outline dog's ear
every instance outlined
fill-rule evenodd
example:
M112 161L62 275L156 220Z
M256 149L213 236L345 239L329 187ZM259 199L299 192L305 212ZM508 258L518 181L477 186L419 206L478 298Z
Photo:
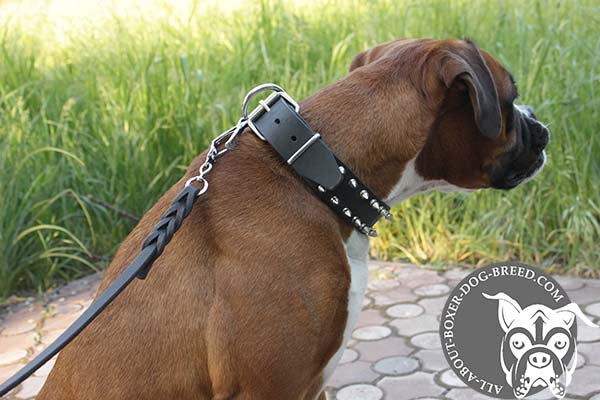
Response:
M489 295L483 292L482 294L485 298L494 300L498 300L498 319L501 326L504 332L507 332L514 321L518 316L521 313L522 309L518 303L513 299L509 296L503 292L500 292L495 295Z
M472 105L476 124L483 135L492 139L496 138L501 133L502 123L502 117L496 85L487 64L476 45L469 41L457 45L453 45L446 48L443 55L440 68L443 83L448 88L458 85L459 89L465 87Z
M575 321L575 317L579 317L585 324L589 326L598 328L599 326L592 322L581 310L579 306L575 303L569 303L569 304L559 309L555 310L569 328L570 328L574 321Z
M366 64L367 62L367 53L371 50L366 50L357 54L352 60L349 67L349 72L351 72L357 68L362 66Z
M381 44L369 49L363 51L357 54L353 59L350 64L349 69L349 73L360 67L364 66L392 53L401 44L407 40L403 39L397 39L392 41Z

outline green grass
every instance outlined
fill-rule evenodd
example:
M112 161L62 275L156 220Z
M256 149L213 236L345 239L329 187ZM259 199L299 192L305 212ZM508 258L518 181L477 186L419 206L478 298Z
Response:
M568 272L599 272L598 241L599 237L600 99L600 7L594 0L570 1L333 1L298 5L276 2L248 2L244 7L225 12L197 3L190 14L163 6L129 18L115 14L102 21L81 19L60 23L49 17L10 17L0 28L0 281L0 298L27 289L43 290L59 282L103 267L135 222L88 199L88 195L140 216L180 176L189 161L206 147L211 138L237 121L240 102L246 91L261 82L276 81L298 100L345 75L352 56L370 45L400 37L470 37L498 58L516 75L522 102L533 105L540 119L547 122L552 131L548 166L535 181L509 192L484 191L469 195L425 194L397 206L395 223L383 223L381 237L374 242L374 256L432 264L477 263L516 259Z

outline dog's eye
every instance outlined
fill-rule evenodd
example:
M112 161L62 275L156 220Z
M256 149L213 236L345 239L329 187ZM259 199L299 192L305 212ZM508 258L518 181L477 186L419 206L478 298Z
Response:
M556 332L547 342L548 348L554 349L559 357L563 356L567 353L570 340L566 334L562 332Z
M531 342L529 338L524 334L520 332L518 332L511 336L509 343L512 350L514 354L520 354L526 348L531 347Z
M560 350L561 349L563 349L566 345L567 343L565 341L559 340L555 342L555 347Z

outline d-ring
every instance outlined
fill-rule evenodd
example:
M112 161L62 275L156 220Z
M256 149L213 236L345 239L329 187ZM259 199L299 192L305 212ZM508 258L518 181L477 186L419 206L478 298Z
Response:
M258 86L249 91L243 100L242 109L242 119L246 122L248 126L261 140L265 141L266 139L259 131L254 124L254 120L265 112L270 112L270 106L276 102L280 97L286 100L293 107L298 114L301 106L292 98L278 85L271 83L266 83ZM251 99L257 94L263 91L269 91L267 90L274 91L264 100L259 101L259 105L248 115L248 106Z
M271 90L277 92L284 92L284 90L279 86L273 83L265 83L267 84L262 84L254 88L247 93L243 100L242 107L242 115L244 119L248 119L248 108L250 100L257 94L263 91Z

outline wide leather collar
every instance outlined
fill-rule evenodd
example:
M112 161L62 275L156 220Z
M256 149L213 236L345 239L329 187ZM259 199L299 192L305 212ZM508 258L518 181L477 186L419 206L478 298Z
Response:
M269 143L274 149L314 191L316 195L336 213L361 233L371 236L377 235L373 226L382 217L391 219L390 207L376 196L354 173L335 156L322 139L319 133L313 131L297 111L298 107L279 92L275 92L264 101L249 115L249 126L259 138Z

